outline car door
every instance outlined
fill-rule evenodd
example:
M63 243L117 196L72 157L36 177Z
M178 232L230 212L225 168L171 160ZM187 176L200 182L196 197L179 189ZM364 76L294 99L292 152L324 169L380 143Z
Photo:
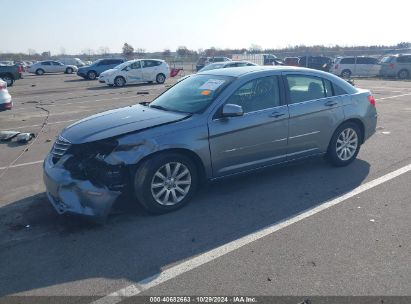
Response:
M368 67L367 72L365 76L370 76L370 77L374 76L378 76L380 73L381 66L380 65L378 59L370 57L368 58L367 59L367 63Z
M100 74L105 71L109 69L108 64L108 60L102 60L96 65L95 69L98 74Z
M63 72L65 71L65 67L62 63L54 61L53 62L52 60L51 65L52 72L56 73Z
M333 94L332 84L329 80L315 76L289 72L283 72L284 80L286 88L289 114L290 115L289 124L288 147L288 160L291 160L319 153L325 152L328 146L328 142L338 123L343 119L344 115L342 105L342 98Z
M53 69L50 61L43 61L45 62L41 62L41 69L42 69L47 73L49 73L53 71Z
M129 83L138 83L143 81L142 71L141 64L141 60L131 63L126 69L126 81Z
M213 164L213 175L217 177L236 173L286 161L288 125L288 111L287 106L283 104L280 75L259 78L241 83L233 93L223 103L243 106L244 115L236 117L223 117L221 113L222 107L215 113L209 121L209 139L210 151Z
M153 81L155 78L155 70L156 62L158 61L150 60L142 60L142 77L143 81Z

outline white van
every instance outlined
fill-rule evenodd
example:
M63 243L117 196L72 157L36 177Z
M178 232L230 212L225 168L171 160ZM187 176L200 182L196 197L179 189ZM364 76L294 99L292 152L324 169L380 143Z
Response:
M168 64L164 60L156 59L139 59L127 61L121 64L100 74L99 79L100 82L105 82L107 85L121 87L127 84L133 84L145 82L152 82L156 81L158 84L162 84L170 74L170 69Z
M352 56L350 57L340 57L335 60L335 62L330 69L330 72L336 75L340 76L344 78L349 78L352 76L366 76L371 77L379 75L381 67L377 58L361 56Z
M82 60L78 58L66 57L65 58L61 58L57 61L59 61L66 65L74 65L78 67L81 67L86 65Z

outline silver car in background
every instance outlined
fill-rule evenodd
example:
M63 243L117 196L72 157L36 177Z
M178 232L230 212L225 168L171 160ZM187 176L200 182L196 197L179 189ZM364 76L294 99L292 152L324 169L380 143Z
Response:
M334 166L346 166L356 158L361 146L376 131L377 115L374 98L369 91L355 88L340 78L329 73L303 68L253 66L212 70L192 75L170 88L152 102L109 111L86 118L64 129L44 162L44 179L49 199L59 214L68 212L100 218L106 217L117 198L128 189L134 193L136 201L151 213L162 213L175 210L186 204L193 196L197 187L205 180L216 180L228 176L309 157L325 155Z
M34 73L37 75L42 75L46 73L62 73L71 74L78 71L78 70L77 66L73 65L66 65L58 61L48 60L44 61L42 61L35 63L31 65L28 71L30 73Z
M12 108L13 104L11 99L11 95L9 93L7 89L7 83L0 78L0 111L6 110L10 110Z

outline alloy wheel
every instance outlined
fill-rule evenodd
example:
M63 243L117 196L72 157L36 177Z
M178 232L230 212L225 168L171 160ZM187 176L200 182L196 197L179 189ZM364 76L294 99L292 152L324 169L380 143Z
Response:
M352 158L355 154L358 147L358 136L355 130L351 128L348 128L343 130L340 134L337 139L336 146L336 152L339 159L343 161L346 161Z

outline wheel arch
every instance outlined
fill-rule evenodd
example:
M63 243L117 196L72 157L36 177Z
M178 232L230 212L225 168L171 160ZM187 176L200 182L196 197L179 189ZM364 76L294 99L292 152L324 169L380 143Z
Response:
M173 153L175 153L183 155L189 158L195 164L199 178L200 181L205 181L207 178L206 171L204 163L198 154L191 150L184 148L169 148L161 150L160 150L153 153L147 155L140 159L133 167L136 169L144 162L152 158L162 154Z

